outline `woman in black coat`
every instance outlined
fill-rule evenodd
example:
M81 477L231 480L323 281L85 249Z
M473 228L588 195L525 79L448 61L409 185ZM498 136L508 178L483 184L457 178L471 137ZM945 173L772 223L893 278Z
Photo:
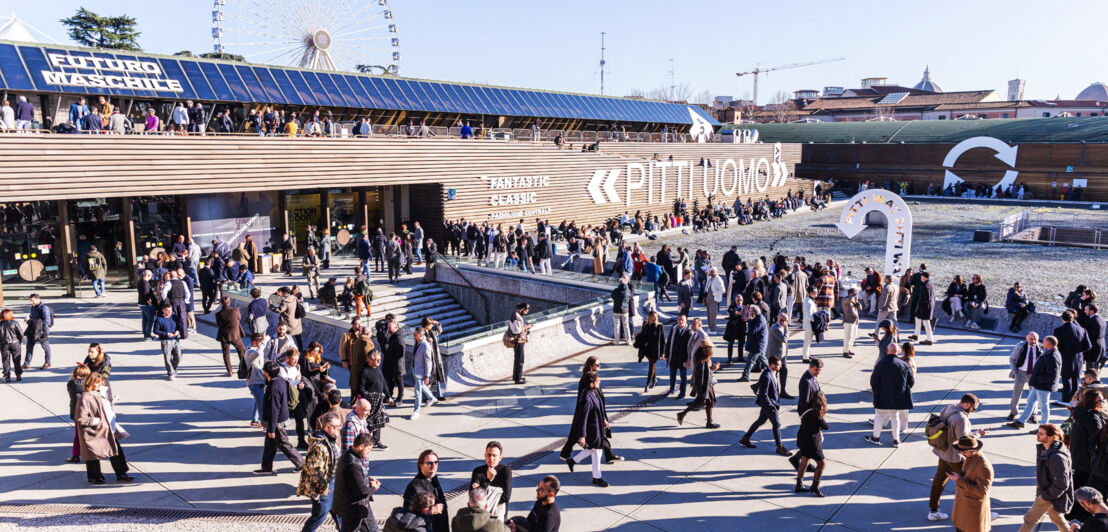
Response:
M962 306L966 298L967 290L967 286L961 275L956 275L946 290L946 296L942 304L943 310L951 317L951 321L964 317L963 313Z
M1099 410L1104 406L1104 397L1098 389L1085 389L1077 406L1073 411L1070 435L1070 451L1072 463L1074 490L1091 484L1091 476L1093 460L1093 453L1097 443L1098 436L1106 424L1106 415ZM1067 515L1067 519L1083 520L1087 515L1079 505L1075 505L1074 509Z
M644 358L649 362L648 375L644 392L654 387L657 381L656 366L658 359L664 356L665 350L665 338L663 327L659 322L656 311L651 311L648 315L646 321L643 325L636 342L639 346L638 355L640 363Z
M607 487L608 483L603 480L601 473L601 453L610 454L610 443L607 435L610 428L599 393L599 376L595 373L589 373L583 378L588 387L578 402L578 413L572 423L569 439L583 447L582 451L567 460L567 465L571 473L578 461L591 457L592 462L593 484L600 487Z
M449 532L450 528L449 524L450 518L444 493L437 476L439 457L431 449L424 451L419 455L418 464L419 471L415 477L407 486L403 495L404 507L415 512L416 497L420 493L431 493L434 497L435 503L431 510L430 520L432 532Z
M746 335L746 322L744 318L745 308L742 294L736 294L732 303L727 309L728 319L724 335L724 339L728 342L727 357L727 364L730 365L733 361L733 349L736 342L739 346L738 353L738 362L744 362L745 360L743 349Z
M829 427L825 419L827 411L827 401L823 391L818 391L808 410L801 413L801 420L796 439L800 458L795 489L795 493L809 492L818 497L824 496L819 489L819 483L826 464L825 458L822 447L823 439L822 431L828 430ZM816 467L812 484L809 488L803 487L803 480L809 460L816 461Z

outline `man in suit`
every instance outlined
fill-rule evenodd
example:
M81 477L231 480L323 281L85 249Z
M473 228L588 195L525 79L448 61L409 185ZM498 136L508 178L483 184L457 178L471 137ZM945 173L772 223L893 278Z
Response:
M689 339L687 345L687 352L689 359L693 359L697 350L703 341L710 341L707 331L703 329L701 319L699 318L694 318L691 322L689 332Z
M678 311L680 315L688 316L691 310L692 304L692 295L694 290L691 271L687 270L683 272L683 278L678 284Z
M388 271L388 278L390 283L394 283L399 280L401 261L401 243L394 231L389 236L385 249L386 262Z
M676 377L680 372L681 380L680 394L674 400L681 400L686 396L687 382L687 376L689 361L688 343L691 331L687 324L687 316L683 314L678 314L676 323L671 327L667 337L665 353L670 375L670 385L667 395L671 394L675 391Z
M721 264L724 281L730 288L731 278L731 274L740 261L740 258L737 252L737 245L732 245L729 251L723 255Z
M243 364L245 349L242 339L241 314L238 308L231 306L230 297L225 296L221 299L222 309L216 314L217 338L221 345L225 367L229 377L234 376L230 360L230 347L234 347L238 353L240 365Z
M1105 365L1106 347L1105 333L1106 327L1106 323L1104 318L1098 315L1098 307L1095 303L1091 303L1085 308L1086 322L1086 329L1091 345L1090 349L1084 353L1084 357L1087 369L1096 369L1098 372Z
M798 299L802 301L808 290L809 281L807 272L805 271L801 262L795 261L790 273L789 279L792 286L794 297L790 302L788 311L790 316L795 315L793 307Z
M773 434L776 444L776 454L783 456L791 456L790 452L782 445L780 436L779 405L780 399L777 372L780 367L780 360L776 357L770 357L768 361L768 369L762 373L756 386L757 390L756 404L761 407L759 416L740 440L740 444L748 448L756 447L750 440L751 435L763 424L768 420L771 425Z
M1059 377L1066 371L1064 361L1057 348L1058 342L1054 336L1046 336L1042 342L1042 352L1034 363L1028 382L1030 389L1028 400L1023 412L1019 418L1006 425L1021 430L1029 420L1037 406L1043 415L1043 424L1048 424L1050 420L1050 396L1053 391L1057 390Z
M1010 413L1007 417L1008 421L1014 421L1018 413L1019 402L1024 388L1028 383L1033 369L1042 350L1037 332L1029 332L1026 337L1025 341L1016 346L1012 351L1009 358L1010 368L1010 377L1014 379L1013 392L1010 407ZM1032 415L1031 423L1035 422Z
M780 393L781 398L788 399L795 398L786 392L787 372L788 340L788 314L782 311L776 314L777 318L775 323L768 328L767 332L766 355L768 357L776 356L781 362L781 367L779 371Z
M769 299L770 309L770 316L776 316L783 311L787 311L788 299L790 292L790 288L788 284L785 280L789 272L787 265L783 269L777 270L774 274L774 279L770 287L770 295Z
M817 378L822 370L823 364L822 360L812 358L808 364L808 370L803 373L799 383L797 411L801 416L809 409L821 389ZM798 469L800 465L800 453L796 453L788 459L795 469ZM809 463L808 469L815 472L815 466Z
M1071 401L1078 388L1078 381L1084 369L1083 354L1092 347L1092 343L1087 332L1074 321L1078 311L1068 308L1062 315L1063 324L1053 331L1053 335L1057 340L1057 348L1062 360L1061 376L1062 386L1062 401L1067 403Z
M750 316L747 321L746 342L745 347L748 353L746 365L738 382L749 382L750 370L760 363L768 365L766 354L768 343L768 333L765 317L761 315L760 307L753 305L748 306Z

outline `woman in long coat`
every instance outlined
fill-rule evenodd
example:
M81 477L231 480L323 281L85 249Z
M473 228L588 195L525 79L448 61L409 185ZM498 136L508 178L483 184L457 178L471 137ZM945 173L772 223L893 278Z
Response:
M958 531L971 532L984 532L991 529L991 513L989 493L994 477L993 468L987 459L981 454L982 442L973 436L962 436L953 446L964 458L961 474L951 473L947 475L956 483L956 492L952 515L952 523Z
M569 440L574 441L584 448L573 457L567 460L567 465L572 473L576 464L590 456L592 461L593 484L600 487L608 487L607 482L603 480L601 473L601 454L610 454L610 445L608 437L610 426L598 391L599 385L599 376L595 373L588 373L583 379L588 388L580 398L578 404L578 414L574 418Z
M122 448L116 438L115 414L105 391L102 391L103 377L98 373L92 373L85 379L85 391L79 396L75 411L75 419L78 429L78 438L81 458L86 462L87 481L94 484L103 484L105 480L101 472L99 459L109 458L118 482L130 482L134 479L127 474L128 468Z
M656 366L658 359L665 354L665 337L662 324L658 320L657 311L652 311L648 314L646 322L642 326L640 333L638 357L641 362L645 358L649 363L648 374L644 393L655 386L657 381Z
M691 385L691 394L695 399L685 410L677 414L678 423L682 424L688 412L702 409L706 410L707 423L705 428L718 429L719 425L713 422L712 417L713 409L717 401L714 389L714 377L713 372L719 370L719 364L710 362L713 349L712 345L708 340L704 340L694 354L693 375Z

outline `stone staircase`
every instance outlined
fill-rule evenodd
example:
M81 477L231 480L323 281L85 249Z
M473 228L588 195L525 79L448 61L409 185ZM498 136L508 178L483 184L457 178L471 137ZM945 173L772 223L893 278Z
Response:
M423 317L430 316L441 323L445 335L481 325L478 321L439 285L432 283L403 283L398 285L388 286L374 285L375 296L371 308L373 322L389 313L394 314L402 325L409 328L418 327Z

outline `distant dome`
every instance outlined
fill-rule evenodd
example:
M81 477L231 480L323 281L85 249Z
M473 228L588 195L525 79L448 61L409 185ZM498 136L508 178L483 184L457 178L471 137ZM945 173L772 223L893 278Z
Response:
M918 90L923 90L937 93L942 92L941 88L931 80L929 72L929 66L926 66L921 81L912 88Z
M1101 82L1095 82L1080 92L1075 99L1080 100L1094 100L1108 102L1108 85Z

